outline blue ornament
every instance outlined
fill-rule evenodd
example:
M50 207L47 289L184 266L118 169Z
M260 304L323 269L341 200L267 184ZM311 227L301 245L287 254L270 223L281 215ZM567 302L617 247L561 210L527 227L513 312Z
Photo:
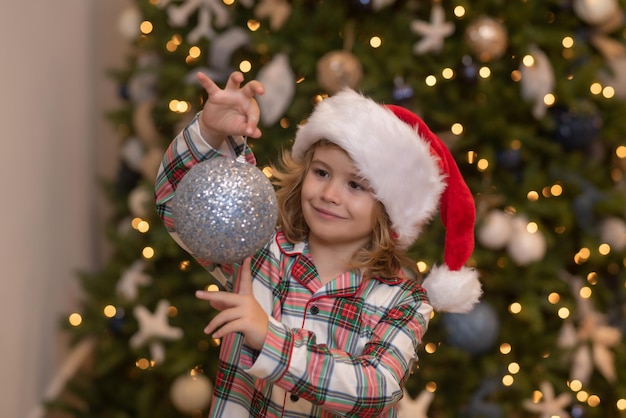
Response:
M520 149L508 149L504 150L497 151L497 161L500 166L506 169L512 170L517 168L521 165L522 161L522 155Z
M402 77L396 77L394 80L394 88L392 94L393 99L395 104L403 104L409 102L413 97L414 91L411 85L407 84Z
M493 346L497 339L499 334L499 321L495 310L487 303L483 301L476 305L470 312L464 314L452 313L447 313L443 315L442 322L447 334L447 340L449 344L462 349L473 355L477 355L485 353Z
M475 83L478 79L478 73L479 69L473 60L471 56L465 55L462 59L460 68L458 72L462 80L469 83Z
M277 204L274 188L268 178L254 165L227 158L215 158L196 164L184 177L179 184L172 202L172 215L177 233L189 251L196 257L219 264L231 264L253 255L268 242L275 229L278 215Z
M603 123L602 119L596 111L588 110L584 111L577 111L559 108L554 110L554 115L556 126L554 133L554 139L563 146L564 149L568 151L588 149L592 141L597 138L602 127Z

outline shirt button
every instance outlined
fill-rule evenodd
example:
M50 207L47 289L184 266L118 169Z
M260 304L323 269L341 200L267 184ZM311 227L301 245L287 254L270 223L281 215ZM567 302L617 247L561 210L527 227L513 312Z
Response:
M296 402L300 399L299 398L297 395L293 394L290 395L290 399L292 402Z
M317 305L316 307L315 305L310 308L310 313L314 315L317 315L319 313L319 309Z

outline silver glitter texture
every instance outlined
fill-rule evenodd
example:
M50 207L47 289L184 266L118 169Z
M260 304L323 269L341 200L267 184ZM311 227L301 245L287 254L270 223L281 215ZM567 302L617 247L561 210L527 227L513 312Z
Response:
M254 165L225 158L216 158L197 163L185 176L179 184L172 202L172 214L175 227L182 241L194 256L219 264L229 264L242 261L246 257L253 255L267 243L275 229L278 213L275 191L269 179Z

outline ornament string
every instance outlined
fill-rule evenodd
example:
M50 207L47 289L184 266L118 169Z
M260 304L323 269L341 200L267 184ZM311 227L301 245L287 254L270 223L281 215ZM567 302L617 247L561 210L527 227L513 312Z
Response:
M246 163L245 155L248 147L247 142L247 138L246 136L242 136L243 142L241 152L236 158L236 161L240 163Z

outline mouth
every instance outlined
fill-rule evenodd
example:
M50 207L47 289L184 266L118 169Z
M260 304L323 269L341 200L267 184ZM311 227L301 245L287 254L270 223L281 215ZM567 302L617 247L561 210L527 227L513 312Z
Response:
M314 207L313 206L314 211L321 217L327 219L340 220L345 218L331 211L322 208Z

